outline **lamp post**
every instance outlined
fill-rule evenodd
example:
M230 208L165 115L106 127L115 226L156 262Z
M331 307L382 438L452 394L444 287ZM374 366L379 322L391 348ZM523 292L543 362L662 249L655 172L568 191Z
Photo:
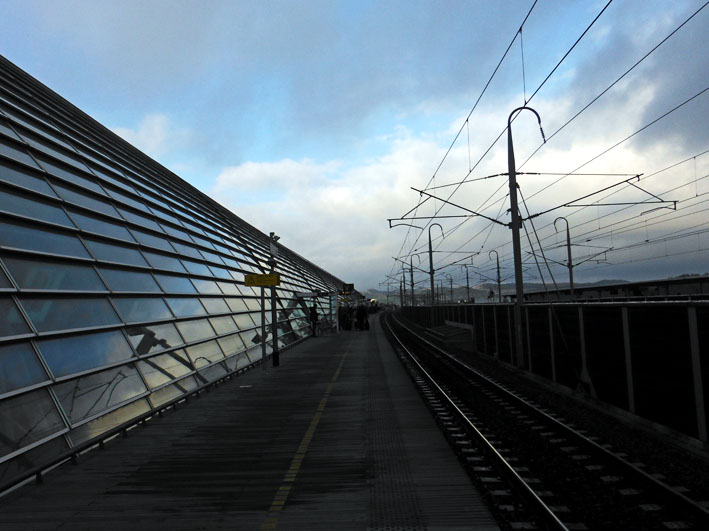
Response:
M419 261L419 265L420 263L420 257L417 255L412 255L414 254L410 255L410 275L411 297L411 307L415 306L414 282L413 275L414 268L413 263L413 256L416 256Z
M522 332L522 314L521 310L524 296L520 236L521 219L519 213L517 201L517 192L516 169L512 136L511 121L514 114L523 110L528 110L534 113L538 120L543 140L545 141L544 135L541 125L541 119L537 111L529 107L523 106L515 109L509 114L507 131L508 143L508 165L510 200L511 220L510 227L512 232L516 297L514 309L515 333L516 359L518 366L523 366L524 358Z
M572 301L575 300L572 257L571 248L569 225L568 220L564 217L560 216L555 219L554 224L555 228L558 232L556 225L557 221L562 220L566 223L567 254L567 265L569 273L570 296Z
M273 367L277 367L280 363L279 356L278 337L276 288L275 285L271 287L271 314L272 342L272 353ZM271 273L275 273L276 259L278 256L278 248L276 244L280 237L271 232L269 236L269 248L271 257L268 263L271 269Z
M502 301L501 296L501 278L500 273L499 256L497 251L492 249L489 253L489 257L491 258L491 254L495 252L496 260L497 277L498 293L498 300L501 304Z
M434 226L438 226L440 229L443 237L443 230L441 225L437 223L434 223L429 226L428 231L429 260L429 272L430 278L431 292L432 306L435 305L434 279L434 272L432 254L431 229Z

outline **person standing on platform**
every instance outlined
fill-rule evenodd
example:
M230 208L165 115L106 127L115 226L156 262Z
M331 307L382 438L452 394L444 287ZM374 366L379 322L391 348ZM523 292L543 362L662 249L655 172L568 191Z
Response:
M317 309L315 304L313 304L310 309L310 318L312 330L312 336L316 338L316 328L318 320L318 316Z

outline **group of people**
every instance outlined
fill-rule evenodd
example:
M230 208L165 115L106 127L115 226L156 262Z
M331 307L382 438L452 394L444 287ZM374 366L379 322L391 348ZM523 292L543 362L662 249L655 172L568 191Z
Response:
M340 307L338 312L339 328L342 330L352 330L365 331L370 329L369 318L369 313L374 313L378 311L378 307L375 302L373 305L359 304L355 307L351 305L344 305ZM309 319L311 324L312 336L316 338L318 330L318 312L315 304L310 307Z

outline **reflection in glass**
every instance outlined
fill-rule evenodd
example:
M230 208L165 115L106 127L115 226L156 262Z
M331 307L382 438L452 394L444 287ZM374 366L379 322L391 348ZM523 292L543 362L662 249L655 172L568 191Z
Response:
M41 163L50 175L56 176L79 186L83 188L91 190L104 196L105 194L99 185L91 180L66 169L59 165L52 162L45 158L40 158Z
M216 363L199 371L198 376L207 381L207 382L216 380L221 377L228 373L227 369L224 363Z
M243 351L246 347L244 343L239 334L235 334L225 337L219 338L218 341L223 351L226 356L230 356L236 353Z
M223 263L218 255L204 250L200 250L201 253L207 261L213 262L222 265Z
M46 389L40 389L9 398L0 401L0 457L11 453L37 441L63 430L65 426L55 406Z
M61 377L129 359L134 355L124 336L119 330L105 332L76 336L70 336L37 341L37 346L42 356L55 377Z
M129 364L88 375L72 380L54 385L53 389L69 421L73 424L102 412L143 393L147 390L136 369L134 364Z
M173 323L166 323L164 324L136 326L130 327L126 329L131 343L139 355L144 355L157 352L182 345L183 341Z
M233 320L230 316L225 316L219 317L210 318L210 322L211 322L218 335L221 335L232 332L236 332L238 330Z
M238 314L233 316L236 323L240 330L243 330L252 328L256 325L249 314Z
M111 188L106 188L107 193L120 204L128 206L142 211L149 214L149 211L144 205L141 201L126 194L110 189ZM122 214L124 212L119 208Z
M152 357L138 362L138 366L140 371L148 385L152 389L168 383L193 371L193 367L191 362L182 349L178 351L171 352Z
M185 321L175 323L178 329L185 340L185 341L189 343L212 337L215 335L213 330L207 319L197 319L199 320Z
M109 288L114 291L139 292L159 292L161 291L154 279L149 273L145 272L129 271L120 269L106 268L100 267L99 272L106 282Z
M94 212L98 212L109 215L113 217L119 217L117 212L112 205L104 201L92 197L86 194L80 193L67 187L55 184L55 187L61 197L67 201L76 205L82 206Z
M0 190L0 210L11 213L73 228L74 225L63 210L59 207L36 199L29 199L21 195L7 192Z
M20 313L13 300L8 297L0 298L0 321L0 336L6 337L24 334L31 332L29 327Z
M69 434L74 445L80 444L127 422L146 413L150 410L150 405L146 399L140 399L75 428Z
M85 231L97 233L106 236L134 243L135 241L129 232L124 226L114 223L102 220L95 217L84 215L72 210L71 213L72 218L81 229Z
M224 282L220 281L216 283L224 294L231 295L241 295L237 287L234 283L228 282Z
M228 305L232 312L245 312L249 311L243 298L239 297L240 298L232 297L228 297L225 299Z
M35 298L22 300L21 304L38 331L42 332L55 330L74 329L115 324L119 324L120 320L106 298L72 298Z
M15 457L1 463L0 466L0 483L4 483L35 467L45 463L51 458L59 455L69 447L64 437L58 436L38 446L23 452Z
M208 276L212 276L212 274L207 266L203 264L184 259L182 261L185 267L190 273L198 275Z
M178 272L185 272L185 269L177 258L161 254L143 251L144 255L152 267L156 268Z
M152 249L157 249L166 251L170 252L174 252L173 248L167 240L145 232L143 232L132 228L132 232L138 242L143 245Z
M0 288L14 288L14 287L10 282L7 276L0 269Z
M130 297L124 297L120 298L113 298L113 301L125 323L132 323L154 321L172 318L173 317L162 298Z
M186 298L165 298L168 304L177 317L191 317L203 315L206 313L203 306L202 306L197 298Z
M101 242L87 238L83 238L92 254L99 260L147 267L148 264L139 251L135 248Z
M201 259L201 255L198 253L197 249L191 246L172 241L171 243L177 252L182 256L188 256L194 258ZM181 233L182 237L187 238L187 236Z
M25 387L49 380L46 372L40 363L35 352L32 348L29 343L18 343L9 345L0 346L0 395Z
M34 175L28 172L19 170L11 167L6 166L6 162L0 161L0 180L18 185L51 196L56 197L55 193L43 178Z
M6 221L0 221L0 243L5 246L15 248L78 257L90 258L86 250L79 240L74 236L46 230L39 230L23 223L17 223Z
M213 340L198 345L187 347L186 350L195 367L198 368L222 359L224 355L217 341Z
M0 154L10 158L27 164L33 167L37 167L37 165L23 147L0 138Z
M229 308L224 301L224 299L215 297L209 298L205 297L200 299L209 314L229 313Z
M160 227L158 223L144 216L134 213L123 208L118 208L118 211L122 214L123 218L130 222L140 225L144 227L149 228L162 232Z
M15 257L5 257L4 261L20 288L27 289L88 291L106 291L105 287L93 268L87 265L72 264L64 262L58 262Z
M197 293L193 285L188 278L170 275L155 274L155 277L165 293Z
M210 264L209 268L214 276L218 278L227 279L231 279L232 277L229 272L229 271L224 268L218 267L211 265Z
M210 280L196 279L193 278L192 281L195 286L200 294L222 294L216 282Z

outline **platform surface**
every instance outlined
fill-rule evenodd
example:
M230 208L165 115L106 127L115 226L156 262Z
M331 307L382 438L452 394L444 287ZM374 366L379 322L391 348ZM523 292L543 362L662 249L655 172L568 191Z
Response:
M66 464L47 474L44 484L30 484L0 501L0 528L4 530L192 530L239 529L326 530L490 530L499 528L434 422L385 337L375 316L371 318L372 328L367 332L348 331L307 340L281 354L280 367L254 368L186 404L129 432L129 437L112 440L106 448L83 455L78 465Z

